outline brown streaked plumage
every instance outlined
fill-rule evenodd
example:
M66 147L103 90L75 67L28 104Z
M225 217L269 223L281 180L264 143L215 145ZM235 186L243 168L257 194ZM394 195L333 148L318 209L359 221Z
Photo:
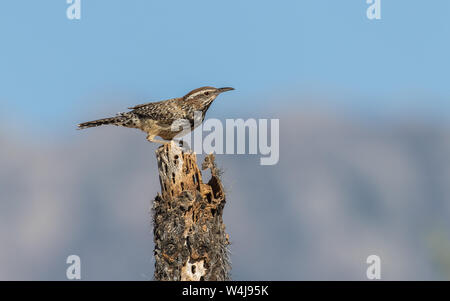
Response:
M184 96L179 98L175 98L157 102L151 102L128 108L132 111L120 113L115 117L101 119L79 124L77 128L81 129L103 125L113 125L139 129L147 133L147 140L151 142L165 143L166 142L154 139L157 135L166 140L171 140L182 131L181 127L173 132L172 127L175 121L186 120L190 122L190 130L193 130L196 125L204 120L206 112L212 103L220 93L226 92L234 89L230 87L221 88L207 87L201 87L190 92ZM194 120L195 112L201 112L200 120Z

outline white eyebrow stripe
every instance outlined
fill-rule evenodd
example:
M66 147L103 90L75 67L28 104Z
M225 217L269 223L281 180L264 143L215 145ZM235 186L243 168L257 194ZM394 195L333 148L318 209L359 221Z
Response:
M198 95L202 94L206 92L213 92L216 90L214 89L210 89L206 90L205 88L205 90L194 92L196 93L191 94L188 98L194 97Z

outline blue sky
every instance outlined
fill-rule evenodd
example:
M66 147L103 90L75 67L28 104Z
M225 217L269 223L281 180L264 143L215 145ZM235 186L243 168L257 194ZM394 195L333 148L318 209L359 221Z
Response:
M22 1L4 0L0 5L0 116L8 115L10 119L27 117L29 121L49 129L79 122L82 116L97 117L94 110L114 113L124 109L124 105L179 96L194 88L204 85L229 86L237 87L234 96L238 101L231 101L231 93L221 105L223 110L248 110L263 95L281 91L300 94L309 90L351 92L363 97L346 101L364 106L364 97L379 101L380 108L387 101L397 101L385 96L404 94L433 95L422 104L447 109L444 104L450 95L449 73L450 67L450 2L445 0L422 1L382 0L382 20L372 22L366 18L366 0L240 1L211 1L81 0L81 21L67 20L65 11L68 5L65 0L41 1L32 0Z

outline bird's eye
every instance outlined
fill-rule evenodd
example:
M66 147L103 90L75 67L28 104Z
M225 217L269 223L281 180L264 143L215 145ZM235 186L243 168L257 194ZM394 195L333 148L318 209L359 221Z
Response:
M209 92L205 92L204 95L208 96L209 94Z

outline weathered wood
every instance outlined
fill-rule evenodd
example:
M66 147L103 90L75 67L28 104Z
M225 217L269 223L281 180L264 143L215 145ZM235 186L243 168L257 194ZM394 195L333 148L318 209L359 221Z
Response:
M211 169L211 178L207 184L203 183L202 174L197 165L196 153L185 152L173 142L160 146L156 151L161 189L161 193L156 196L153 205L153 215L155 250L155 268L154 279L159 280L180 280L184 281L213 280L228 280L230 267L227 247L229 243L229 238L225 231L222 215L225 202L225 195L213 155L207 155L201 169Z

